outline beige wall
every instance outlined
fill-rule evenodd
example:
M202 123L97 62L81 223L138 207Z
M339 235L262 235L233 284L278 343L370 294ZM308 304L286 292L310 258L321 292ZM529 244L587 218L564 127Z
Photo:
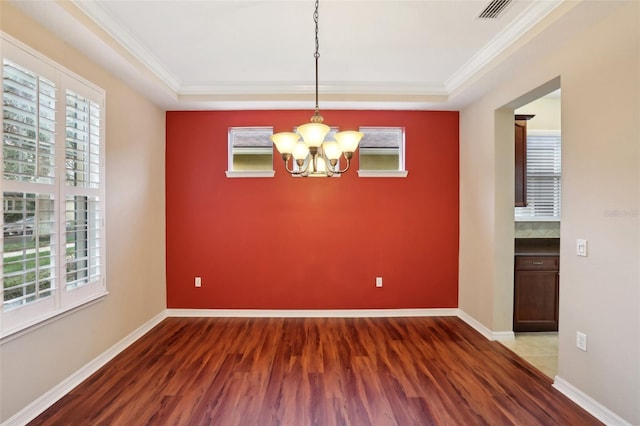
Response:
M107 241L107 282L108 296L103 300L0 345L0 422L10 417L165 309L165 216L164 193L165 114L130 88L86 59L7 4L2 1L1 30L106 90L106 118L107 204L106 219Z
M533 114L536 115L527 122L527 129L534 130L561 130L561 100L559 96L558 97L548 98L541 98L527 104L515 110L515 113L520 114Z
M560 22L549 27L558 37L553 40L533 40L526 48L539 48L540 61L517 62L517 53L509 65L513 71L510 79L500 81L489 94L461 111L460 300L459 307L493 331L511 331L512 297L506 287L512 286L513 243L506 228L513 229L513 221L505 219L506 212L513 212L513 160L512 139L502 133L501 121L511 129L511 123L503 119L504 109L509 113L540 95L533 90L560 75L562 91L563 191L561 246L559 377L577 388L632 424L640 424L640 230L640 2L580 2ZM576 257L575 241L578 237L589 240L589 257ZM582 352L575 347L576 330L588 334L588 352Z

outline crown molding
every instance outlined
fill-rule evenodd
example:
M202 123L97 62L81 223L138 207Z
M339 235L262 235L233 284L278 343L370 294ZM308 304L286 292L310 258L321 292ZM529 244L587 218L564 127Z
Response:
M135 57L164 83L178 95L181 83L178 78L171 73L164 67L160 63L151 53L147 51L141 43L121 26L111 15L100 6L99 2L71 0L72 4L84 13L118 43L131 54Z
M232 82L210 84L196 82L183 84L178 93L181 96L243 95L266 94L290 95L313 94L315 90L315 84L311 82L263 82L247 81L241 82L236 81ZM391 83L377 82L359 82L336 81L318 84L318 92L324 96L329 95L357 95L422 96L432 96L446 98L447 92L444 86L436 84L427 84L396 82Z
M549 1L533 2L509 25L480 50L445 82L446 91L449 95L468 81L521 37L561 4L565 1L563 0L547 0Z

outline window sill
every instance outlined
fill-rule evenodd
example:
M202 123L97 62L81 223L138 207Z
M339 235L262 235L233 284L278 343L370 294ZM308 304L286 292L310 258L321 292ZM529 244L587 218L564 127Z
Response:
M516 217L518 218L514 218L514 222L560 222L560 218L558 217Z
M107 291L94 295L78 303L66 307L27 323L24 323L19 326L0 333L0 346L8 342L31 332L52 322L65 317L75 312L88 307L100 301L108 295Z
M407 177L409 171L385 170L374 171L372 170L358 170L358 176L367 178L368 177L375 177L379 178L381 177L402 178Z
M271 170L272 171L226 171L226 177L229 178L271 178L275 176L275 171Z

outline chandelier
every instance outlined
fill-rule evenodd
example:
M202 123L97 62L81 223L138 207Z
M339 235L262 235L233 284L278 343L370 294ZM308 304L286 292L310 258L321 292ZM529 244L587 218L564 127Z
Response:
M309 122L296 127L296 132L283 132L272 135L271 139L281 154L284 164L285 170L293 176L312 176L329 177L342 174L350 168L350 162L363 134L356 131L342 131L334 134L335 140L325 139L331 130L329 126L323 123L323 118L320 114L318 100L318 71L319 47L318 34L319 0L315 1L315 11L313 16L315 24L315 111ZM344 169L340 169L340 158L342 154L346 160L346 165ZM290 166L291 157L295 160L296 167Z

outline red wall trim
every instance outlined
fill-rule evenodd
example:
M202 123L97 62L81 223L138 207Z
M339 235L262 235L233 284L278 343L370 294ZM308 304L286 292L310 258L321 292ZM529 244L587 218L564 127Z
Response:
M275 178L226 179L228 127L238 126L273 126L275 132L286 131L309 120L311 111L186 111L167 113L166 165L167 269L167 308L278 309L457 308L458 288L458 211L459 207L458 112L420 111L322 111L326 124L345 130L366 126L402 126L406 133L406 178L359 178L357 155L349 173L335 179L293 178L283 171L279 154L274 152ZM383 276L385 287L375 288L375 276ZM194 276L202 276L202 288L194 288Z

